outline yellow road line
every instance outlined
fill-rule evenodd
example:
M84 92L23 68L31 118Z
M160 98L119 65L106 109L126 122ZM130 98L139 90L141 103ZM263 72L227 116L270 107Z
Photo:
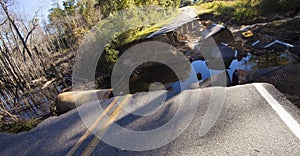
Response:
M103 136L104 136L110 125L117 119L119 115L122 111L122 107L127 103L132 95L127 95L118 106L114 111L109 118L100 128L97 133L97 134L85 149L82 153L81 156L90 156L93 152Z
M95 129L99 124L105 116L105 115L109 113L109 112L117 102L118 97L116 97L109 105L104 111L93 124L86 132L78 141L72 148L68 153L67 156L72 156L81 145Z

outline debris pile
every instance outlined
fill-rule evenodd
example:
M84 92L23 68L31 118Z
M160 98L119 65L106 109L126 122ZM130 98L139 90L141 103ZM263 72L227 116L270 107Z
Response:
M156 37L155 40L160 40L169 43L177 48L185 55L189 58L191 62L198 60L204 60L210 69L220 70L222 67L215 66L214 62L220 61L224 61L225 68L230 70L230 66L233 60L237 60L239 61L248 56L259 57L263 55L267 57L262 61L268 62L268 57L272 57L273 54L278 53L280 57L288 58L288 60L284 60L282 64L275 64L269 63L265 66L257 66L258 69L281 65L294 64L299 63L299 59L300 53L299 46L293 44L287 39L280 37L272 36L262 32L262 27L267 27L269 23L261 23L244 26L237 28L230 27L223 25L214 23L210 21L202 21L198 20L190 22L193 23L190 27L188 23L181 27L194 28L183 32L180 27L173 32L161 35ZM237 79L241 79L244 72L239 71L234 74L241 74L232 76ZM207 48L205 44L213 44L217 45L212 49ZM243 84L238 82L241 80L234 80L233 84ZM248 77L248 80L255 79L252 77ZM275 57L275 62L278 61ZM194 31L198 31L198 33ZM256 69L254 68L250 70Z

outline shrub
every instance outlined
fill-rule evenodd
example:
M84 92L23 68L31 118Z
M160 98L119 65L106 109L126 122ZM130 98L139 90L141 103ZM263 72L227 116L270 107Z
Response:
M235 8L232 6L224 5L224 3L218 3L214 6L213 7L217 14L222 14L222 16L233 16L231 15L235 12Z
M233 12L233 16L237 21L242 22L240 21L249 22L255 20L258 15L258 11L257 10L256 5L253 1L249 0L238 1L233 7L235 8L235 11Z
M19 133L24 131L28 131L32 129L38 125L42 120L38 119L30 119L32 120L18 122L8 123L0 123L0 132L15 133Z
M260 0L259 7L262 14L270 15L279 13L288 14L294 14L298 12L299 12L300 6L300 1L298 0Z
M232 2L214 2L207 7L211 7L215 12L217 14L225 18L233 19L238 21L239 22L249 22L255 20L258 15L258 14L255 1L247 0L238 0L240 1Z

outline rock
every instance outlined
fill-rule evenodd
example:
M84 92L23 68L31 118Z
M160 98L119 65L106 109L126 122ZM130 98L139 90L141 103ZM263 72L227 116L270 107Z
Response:
M67 92L59 94L56 100L55 105L55 110L58 115L65 113L81 105L92 101L101 100L107 99L110 95L112 91L112 89L104 89L100 90L95 90L79 91L75 91Z

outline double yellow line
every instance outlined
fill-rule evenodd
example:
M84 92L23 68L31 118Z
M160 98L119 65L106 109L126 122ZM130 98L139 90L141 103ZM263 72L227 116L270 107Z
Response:
M81 155L84 156L91 155L102 137L103 137L109 127L117 118L122 111L123 106L128 103L129 99L133 96L129 94L124 97L120 103L116 108L111 114L108 120L104 121L104 122L103 126L102 124L96 135L84 150ZM72 156L82 144L92 133L100 123L102 121L106 114L110 114L109 113L116 104L119 98L120 97L116 97L109 105L86 132L78 141L72 148L68 153L67 156Z

